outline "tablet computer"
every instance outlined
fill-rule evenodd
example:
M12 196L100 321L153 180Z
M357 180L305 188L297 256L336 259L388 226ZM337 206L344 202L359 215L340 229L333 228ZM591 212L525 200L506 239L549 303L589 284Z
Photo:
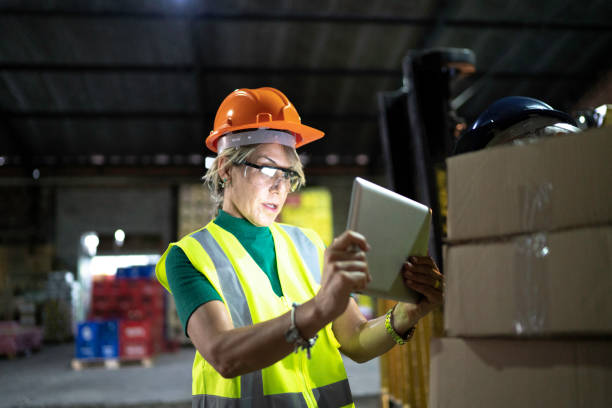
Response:
M421 294L406 287L401 274L402 265L410 255L427 256L431 219L431 211L428 207L369 181L358 177L354 179L347 224L346 228L363 234L372 248L366 255L372 280L362 293L377 297L415 303L419 301Z

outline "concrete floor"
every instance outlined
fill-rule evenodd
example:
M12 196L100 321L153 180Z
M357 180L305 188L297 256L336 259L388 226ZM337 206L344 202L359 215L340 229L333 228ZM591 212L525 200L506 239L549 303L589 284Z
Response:
M192 349L188 347L181 348L178 352L162 354L155 359L153 367L129 366L114 370L109 370L102 367L89 368L78 371L71 370L70 363L73 357L73 344L45 345L41 351L29 356L23 356L11 359L0 357L0 408L8 407L23 408L80 407L84 408L113 407L184 408L190 407ZM345 360L348 375L357 408L380 408L380 385L379 362L375 360L361 365Z

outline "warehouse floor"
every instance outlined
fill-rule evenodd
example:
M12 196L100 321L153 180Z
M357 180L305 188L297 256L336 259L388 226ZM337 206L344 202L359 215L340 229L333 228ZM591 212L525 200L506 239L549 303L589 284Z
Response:
M62 345L45 345L42 350L32 355L13 358L0 357L0 408L9 407L88 407L132 407L167 408L190 407L190 389L191 365L194 350L190 347L181 348L178 352L162 354L155 359L153 367L127 366L113 370L100 367L87 368L80 371L74 371L70 365L74 351L72 343ZM348 374L357 407L362 408L380 407L380 373L378 360L359 365L345 359Z

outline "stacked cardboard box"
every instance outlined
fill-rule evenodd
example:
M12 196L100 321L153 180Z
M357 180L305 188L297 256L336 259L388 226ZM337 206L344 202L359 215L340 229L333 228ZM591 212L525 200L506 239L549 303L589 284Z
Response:
M529 407L554 406L612 406L612 225L612 132L605 128L518 145L497 147L448 159L448 245L445 250L446 295L445 300L445 332L450 337L432 340L431 347L430 407L516 406Z

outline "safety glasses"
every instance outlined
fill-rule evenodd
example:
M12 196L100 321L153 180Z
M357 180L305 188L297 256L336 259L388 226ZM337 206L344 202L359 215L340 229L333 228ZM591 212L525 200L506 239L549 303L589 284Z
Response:
M290 169L266 165L267 166L262 166L246 161L240 163L245 166L245 177L248 177L254 184L267 186L268 185L273 185L279 181L287 186L290 190L292 192L296 191L300 184L300 177L298 173ZM249 172L249 176L247 176L247 167L251 169Z

